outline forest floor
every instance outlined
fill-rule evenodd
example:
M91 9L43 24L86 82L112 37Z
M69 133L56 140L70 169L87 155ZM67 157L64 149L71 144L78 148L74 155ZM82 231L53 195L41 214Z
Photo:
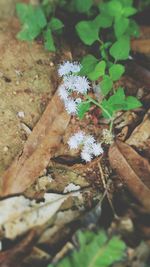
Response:
M58 64L64 60L70 60L83 54L82 48L75 49L62 41L62 49L57 54L46 52L40 42L30 44L16 40L16 35L19 29L19 22L14 16L14 0L5 6L6 1L0 1L0 91L0 125L1 129L0 146L0 233L2 249L0 253L0 267L38 266L46 266L53 256L62 249L75 231L81 227L87 227L92 224L104 226L109 231L120 233L128 246L129 261L118 266L142 267L149 257L150 235L150 135L150 27L146 26L141 27L142 34L138 40L132 40L132 49L136 59L127 63L127 71L124 77L118 83L124 86L127 94L137 96L142 101L143 106L136 110L118 113L114 123L115 140L110 146L108 136L103 148L105 152L103 156L87 164L83 163L77 151L70 152L67 145L68 137L79 129L83 129L87 132L93 134L100 140L104 139L103 130L108 128L106 120L98 121L98 114L96 109L92 109L83 121L70 117L65 111L62 103L57 94L57 89L60 82L57 75ZM87 214L94 214L94 221Z

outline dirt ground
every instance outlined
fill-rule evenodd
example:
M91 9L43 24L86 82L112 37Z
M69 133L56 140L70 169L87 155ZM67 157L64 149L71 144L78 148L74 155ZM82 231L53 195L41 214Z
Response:
M21 42L16 39L16 35L18 31L19 27L17 20L15 18L12 20L1 20L0 23L0 97L0 126L1 130L0 147L0 174L8 167L14 157L21 149L28 135L38 120L54 90L53 77L54 66L53 65L53 54L47 53L43 48L41 44L34 43L30 44L25 42ZM0 1L0 5L4 8L4 1Z

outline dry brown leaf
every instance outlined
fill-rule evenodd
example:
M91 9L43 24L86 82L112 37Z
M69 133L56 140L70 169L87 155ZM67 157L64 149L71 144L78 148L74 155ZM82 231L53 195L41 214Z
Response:
M140 125L136 127L134 131L133 131L131 135L126 141L126 143L137 148L139 150L146 151L146 154L150 155L150 111L149 111Z
M4 196L12 194L21 193L33 183L39 175L41 175L43 171L47 166L51 157L53 156L55 152L58 148L62 138L62 136L69 122L70 117L64 110L63 104L56 93L48 105L44 113L34 129L26 143L23 151L21 157L19 154L12 164L4 174L2 178L3 183L2 188L1 196Z
M140 28L140 36L137 40L137 37L136 39L132 39L131 43L131 47L134 52L137 52L145 54L150 54L150 27L148 27L144 26Z
M20 267L22 264L22 262L24 259L30 252L31 251L34 244L37 239L37 235L36 231L32 230L33 231L30 231L28 235L21 241L15 246L12 248L6 251L0 253L0 267Z
M147 212L150 212L150 189L149 191L150 185L150 165L147 160L142 157L133 149L128 145L120 141L117 141L110 147L109 152L109 159L111 166L117 173L123 181L130 191L137 199L142 206L144 207Z

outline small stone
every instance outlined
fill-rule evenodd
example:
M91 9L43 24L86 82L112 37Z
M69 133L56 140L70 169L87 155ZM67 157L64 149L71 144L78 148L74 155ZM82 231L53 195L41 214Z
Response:
M5 146L3 149L4 152L8 152L9 149L8 146Z
M50 65L51 68L52 66L53 68L54 64L51 60Z
M24 118L25 117L25 113L23 111L19 111L18 113L17 111L17 116L20 118Z

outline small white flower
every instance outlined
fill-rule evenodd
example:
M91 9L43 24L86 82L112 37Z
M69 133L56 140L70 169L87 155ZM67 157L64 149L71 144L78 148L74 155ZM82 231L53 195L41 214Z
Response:
M103 148L102 148L100 143L94 143L92 149L93 150L93 154L94 156L98 156L103 153Z
M71 73L76 73L80 71L81 67L81 65L76 62L71 62L67 61L62 64L60 64L58 71L59 76L62 76L60 77L67 75Z
M60 97L63 101L66 101L68 99L69 95L69 94L64 85L63 84L59 86L58 93Z
M84 139L84 133L81 131L80 131L76 133L71 137L70 138L68 142L68 144L71 150L72 149L77 149L82 143Z
M82 102L82 99L80 98L76 98L75 101L78 105L79 104Z
M75 99L69 98L68 98L66 102L65 100L65 105L66 111L70 114L76 114L77 112L77 105L74 100Z
M92 159L92 155L89 153L83 150L81 153L81 158L87 162L90 162Z
M84 145L88 147L94 146L93 145L95 142L95 138L91 135L87 135L86 137L85 135Z
M78 92L79 93L83 94L87 93L87 92L90 88L89 82L86 77L76 76L75 85L74 91Z
M69 76L65 76L64 79L64 84L67 89L70 90L74 91L76 87L76 79L77 77L73 75L67 75Z
M103 150L100 143L96 143L96 142L95 138L91 135L87 135L87 137L84 132L81 131L76 133L69 139L68 144L71 150L72 149L77 149L80 145L81 147L81 158L87 162L91 161L93 157L94 156L98 156L103 153Z

